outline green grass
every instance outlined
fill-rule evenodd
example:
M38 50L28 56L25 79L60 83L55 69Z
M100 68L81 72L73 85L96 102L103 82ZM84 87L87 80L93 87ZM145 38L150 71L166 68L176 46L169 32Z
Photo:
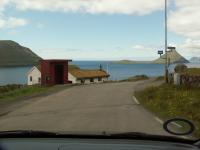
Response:
M27 96L32 96L32 95L41 93L47 90L48 89L47 87L35 86L26 86L24 87L23 87L7 91L8 92L1 92L0 95L0 103L8 101L11 101L17 98L19 98Z
M159 81L164 80L164 76L158 76L157 78L156 76L156 81Z
M60 90L66 88L65 86L61 86L45 87L37 85L34 86L26 86L19 88L15 88L17 89L10 90L6 92L0 92L0 104L7 104L7 103L19 101L23 99L32 97L41 95L42 94L47 94L55 92Z
M129 79L120 80L121 82L125 82L125 81L129 82L133 82L142 80L146 80L150 78L149 77L145 75L136 75L136 76L128 78Z
M18 89L22 87L22 85L12 84L13 85L0 86L0 94L4 93L15 90L16 89Z
M183 117L190 120L194 122L197 128L196 129L195 136L196 134L199 138L200 136L200 88L190 88L182 86L177 86L165 84L162 85L158 87L152 87L145 89L146 90L135 92L136 96L141 103L145 107L156 115L164 119L164 120L167 119L175 117Z
M185 70L183 74L194 75L200 75L200 68L189 68Z

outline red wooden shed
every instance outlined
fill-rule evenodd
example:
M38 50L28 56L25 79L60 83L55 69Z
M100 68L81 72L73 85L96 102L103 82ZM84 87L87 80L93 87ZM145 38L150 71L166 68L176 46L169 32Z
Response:
M68 62L72 60L64 60L56 59L52 59L50 60L41 60L41 84L47 86L49 86L59 84L64 84L71 83L68 79Z

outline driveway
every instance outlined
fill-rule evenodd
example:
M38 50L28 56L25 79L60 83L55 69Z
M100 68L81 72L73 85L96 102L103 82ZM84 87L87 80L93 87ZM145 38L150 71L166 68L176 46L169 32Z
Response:
M70 133L87 133L91 134L94 133L98 134L104 132L110 133L119 132L144 132L152 134L166 134L162 128L161 124L152 114L147 111L139 104L135 100L133 96L133 91L154 84L160 84L160 82L152 82L152 80L145 80L147 81L131 82L112 83L100 84L94 84L88 85L76 86L69 88L57 93L44 97L32 102L27 105L15 110L4 116L0 117L0 131L11 130L40 130L60 132L64 131Z

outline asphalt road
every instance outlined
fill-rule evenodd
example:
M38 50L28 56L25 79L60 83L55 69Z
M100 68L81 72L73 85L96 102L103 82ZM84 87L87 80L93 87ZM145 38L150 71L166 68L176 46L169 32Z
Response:
M139 104L135 100L133 96L133 91L147 86L152 84L152 80L134 82L109 83L103 84L94 84L90 85L76 86L69 88L57 93L35 100L24 106L13 111L6 115L0 117L0 131L11 130L39 130L59 132L74 133L86 133L93 134L91 133L99 134L103 132L111 133L132 132L143 132L153 134L166 134L162 128L162 125L157 118L147 111ZM153 84L159 84L158 82Z

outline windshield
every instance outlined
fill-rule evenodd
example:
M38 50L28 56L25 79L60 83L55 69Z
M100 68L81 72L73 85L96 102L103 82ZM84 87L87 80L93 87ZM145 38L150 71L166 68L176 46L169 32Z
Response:
M68 134L116 134L134 132L166 136L176 136L180 138L196 139L200 137L200 40L199 19L200 1L196 0L80 0L19 0L0 0L0 127L0 131L24 130L58 132ZM192 121L196 130L188 135L173 135L163 128L164 121L177 117ZM177 121L171 124L169 129L179 133L187 129L187 125Z

